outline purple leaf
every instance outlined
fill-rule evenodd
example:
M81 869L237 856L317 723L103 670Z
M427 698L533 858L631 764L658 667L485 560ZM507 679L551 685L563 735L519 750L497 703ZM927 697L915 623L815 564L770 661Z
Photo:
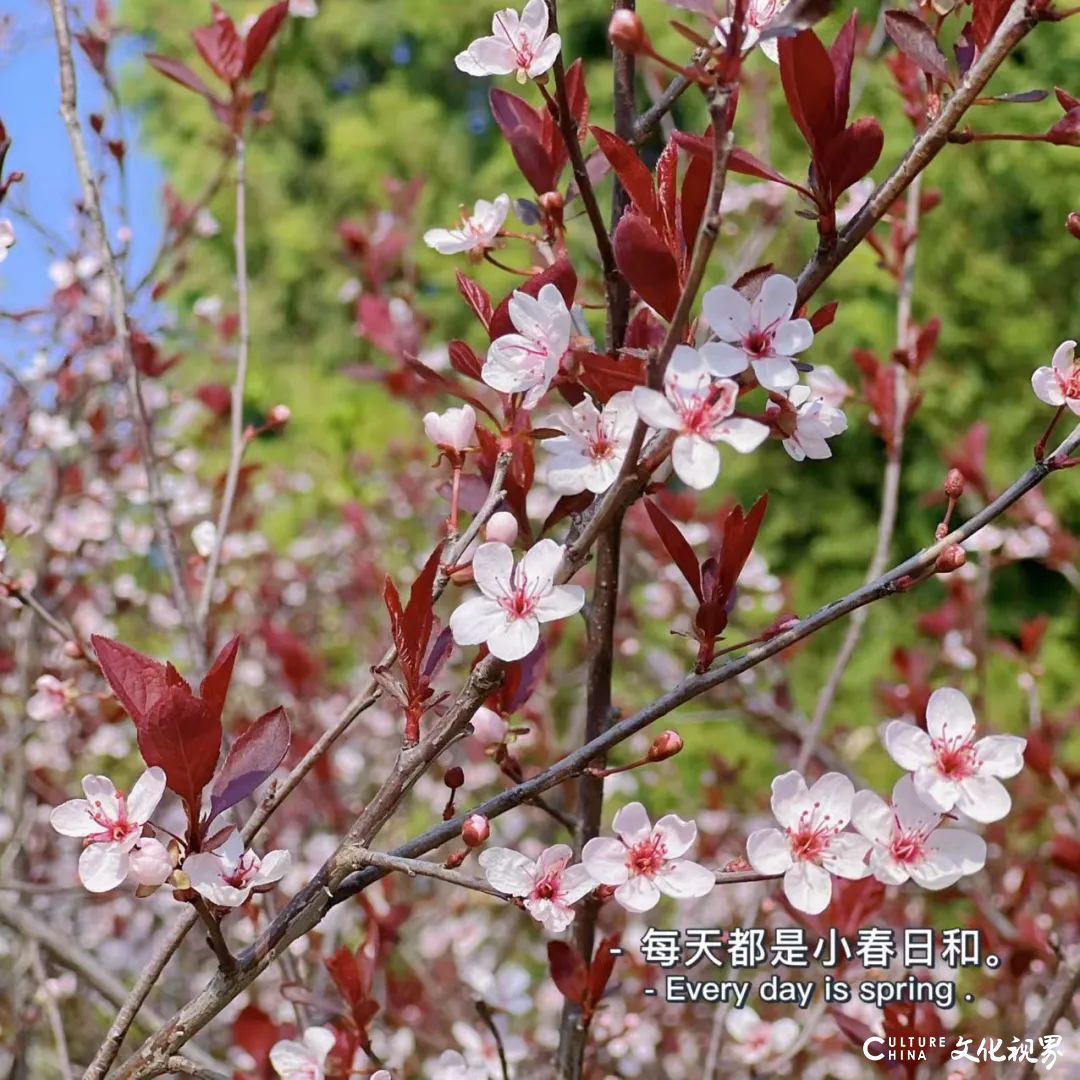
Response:
M290 726L286 712L281 706L262 716L249 726L234 743L223 765L214 780L211 796L211 803L207 825L225 810L235 805L252 793L271 775L284 758L290 744Z
M924 72L947 82L949 78L948 65L933 32L918 16L906 11L892 10L885 13L885 24L888 35L905 55Z

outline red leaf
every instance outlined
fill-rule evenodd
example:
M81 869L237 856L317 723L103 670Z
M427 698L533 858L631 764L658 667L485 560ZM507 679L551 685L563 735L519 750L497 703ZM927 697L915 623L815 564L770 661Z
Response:
M591 1006L595 1007L602 998L614 968L615 960L612 950L618 946L620 939L619 935L612 935L603 939L600 943L590 965L588 987L588 999Z
M809 319L810 323L815 335L819 333L834 322L838 306L838 300L827 304L819 308Z
M98 635L91 635L91 641L103 673L113 691L133 721L138 725L145 717L152 706L165 692L168 685L167 670L165 665L151 659L121 643Z
M200 696L210 711L211 716L220 723L240 642L240 636L235 636L221 649L200 685Z
M487 406L478 398L464 389L455 382L430 368L417 359L410 357L406 357L405 362L407 367L423 379L441 391L466 402L492 419L496 420L495 416Z
M826 178L833 203L846 190L869 173L874 168L883 150L884 136L881 126L875 118L860 118L830 143L821 161L821 171Z
M540 139L542 131L541 114L522 99L501 89L493 88L488 95L493 118L508 141L516 129L523 127L530 131L536 139Z
M264 1011L253 1005L248 1005L238 1014L233 1022L232 1035L234 1043L248 1053L255 1061L256 1075L260 1077L268 1077L276 1075L269 1061L269 1054L274 1045L287 1035L287 1031L275 1023Z
M1045 137L1048 142L1058 145L1080 146L1080 108L1075 108L1066 113L1065 117L1050 128Z
M1012 0L973 0L972 34L979 52L983 51L994 35L1009 9Z
M191 33L196 47L205 62L220 78L231 84L238 80L242 74L244 62L244 43L237 32L233 20L215 4L213 10L213 22L210 26L198 28Z
M672 253L644 216L629 209L620 220L613 236L613 248L618 269L641 298L666 319L671 320L677 307L681 291L679 267Z
M660 508L652 499L645 499L645 506L652 524L665 548L700 603L704 601L699 561L697 555L678 527Z
M184 63L178 60L157 54L147 54L146 59L156 70L185 87L209 99L213 98L211 91L202 79Z
M1074 97L1059 87L1055 87L1055 95L1062 109L1067 113L1073 109L1080 107L1080 98Z
M550 941L547 946L549 969L553 980L565 999L572 1004L581 1005L585 998L588 976L586 966L579 952L567 943L560 941Z
M749 152L737 147L732 149L729 159L729 170L738 173L778 183L804 194L809 197L810 193L806 188L790 180L757 158Z
M409 600L404 612L403 627L406 639L418 658L418 663L422 660L427 650L434 621L433 608L433 586L439 567L444 542L440 542L434 549L411 587Z
M492 314L492 305L490 297L485 289L460 271L457 271L456 277L458 290L487 332L489 328Z
M890 10L885 13L885 25L888 35L902 52L923 71L944 81L949 81L949 71L947 61L930 27L913 13L900 10Z
M559 498L541 527L541 535L548 533L554 526L570 515L584 511L593 501L595 497L591 492L586 491L573 495L564 495Z
M618 392L632 390L634 386L644 385L646 381L645 363L637 357L625 356L617 361L606 355L587 352L575 352L575 358L580 365L577 377L578 383L602 404L606 404L608 400Z
M693 155L685 171L681 191L680 212L681 216L680 225L684 245L687 252L692 252L707 204L711 183L711 164Z
M290 0L281 0L260 14L246 36L242 74L245 78L252 73L269 45L280 30L288 14Z
M665 224L656 199L652 175L633 149L617 136L594 125L591 130L601 151L605 155L637 210L647 218L659 236L664 234Z
M577 288L577 275L568 259L562 256L540 273L533 275L513 291L536 297L545 284L552 283L556 285L568 307L573 303ZM492 315L489 326L489 333L492 339L516 331L509 317L509 303L513 293L504 298Z
M814 33L807 30L795 36L779 39L779 63L783 88L791 112L807 143L816 156L839 130L836 112L835 85L835 70L828 52Z
M838 126L846 124L849 111L851 75L857 35L858 13L853 12L838 34L829 50L830 58L834 67L836 121Z
M542 195L555 188L557 181L557 164L538 138L527 128L522 126L515 129L507 138L515 161L522 174L536 193Z
M471 347L465 342L458 340L450 341L448 348L451 366L460 374L478 381L482 381L481 374L483 362Z
M253 793L274 771L284 758L289 746L291 734L289 720L284 709L279 707L260 717L244 731L234 743L214 781L207 825L223 812Z

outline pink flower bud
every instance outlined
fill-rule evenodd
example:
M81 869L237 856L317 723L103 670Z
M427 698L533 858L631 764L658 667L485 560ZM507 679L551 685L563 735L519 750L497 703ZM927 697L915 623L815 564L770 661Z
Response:
M291 418L291 411L287 405L279 404L271 408L268 414L267 421L267 427L277 429L283 428L288 423Z
M129 866L131 875L140 885L159 886L167 880L174 868L168 850L161 842L153 838L142 838L129 854Z
M508 724L494 710L481 706L477 710L472 719L473 735L479 742L485 746L500 744L505 741L508 730Z
M935 564L935 573L950 573L961 568L966 562L966 554L963 548L958 544L952 544L937 557Z
M684 743L680 735L673 730L667 730L657 737L651 745L647 754L647 759L651 762L657 762L665 760L678 754L684 748Z
M438 448L454 454L461 454L473 443L476 425L476 414L472 407L467 404L460 408L451 408L440 414L431 411L424 416L423 421L426 435Z
M622 9L615 12L611 19L608 32L610 41L623 52L634 55L644 51L649 47L649 40L641 18L633 11Z
M952 467L947 474L944 486L944 491L947 497L951 499L958 499L963 495L965 487L965 481L962 472L958 469Z
M467 818L462 827L461 833L464 843L470 848L475 848L484 844L490 836L490 825L488 820L485 816L478 814L472 814Z
M485 537L486 541L499 542L511 546L515 543L518 533L518 524L516 518L510 513L506 511L499 511L492 515L485 527Z

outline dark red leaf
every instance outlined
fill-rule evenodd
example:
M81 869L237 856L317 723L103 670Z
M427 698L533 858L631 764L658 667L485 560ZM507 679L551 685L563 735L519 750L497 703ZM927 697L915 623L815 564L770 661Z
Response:
M994 102L1019 104L1036 103L1046 100L1049 96L1049 91L1037 89L1024 92L1000 94L989 99Z
M407 647L406 637L404 631L404 614L397 588L391 577L387 575L384 581L383 597L390 619L390 628L395 647L400 656Z
M680 225L684 245L687 252L692 252L707 204L711 183L711 164L698 157L692 156L685 171L681 190L680 211L681 216Z
M1058 145L1080 146L1080 107L1068 111L1064 118L1050 128L1045 137L1048 142Z
M729 157L729 170L738 173L778 183L804 194L809 197L810 193L805 187L787 178L761 161L748 151L734 147Z
M492 305L490 297L485 289L460 271L457 271L456 277L458 290L487 332L489 328L492 314Z
M846 125L849 111L851 75L857 36L858 12L853 12L840 31L829 50L830 58L833 64L835 80L836 126Z
M870 172L879 160L884 145L884 136L881 126L875 118L866 117L858 120L830 143L821 161L821 171L826 179L834 202L847 189Z
M616 135L595 126L591 129L601 151L608 160L635 207L652 225L658 235L663 235L665 226L656 198L652 175L633 149Z
M562 256L540 273L533 275L513 291L536 297L545 284L552 283L557 287L568 307L573 303L577 288L577 275L568 259ZM502 335L515 332L508 309L513 292L503 299L494 312L490 320L489 331L492 340Z
M261 13L245 38L244 60L241 74L245 77L250 76L269 45L280 30L288 14L290 0L281 0Z
M107 40L92 32L88 31L84 33L77 33L73 35L87 57L95 71L100 75L104 75L106 71L106 64L108 44Z
M288 1034L286 1029L276 1024L267 1013L253 1005L248 1005L238 1014L233 1022L232 1035L234 1043L248 1053L255 1062L256 1075L261 1078L275 1076L275 1071L270 1064L269 1058L270 1052L274 1045Z
M211 802L207 824L223 812L253 793L274 771L284 758L289 746L291 733L287 714L281 706L260 717L245 730L233 744L220 770L215 778L211 794Z
M444 543L440 542L432 552L411 587L409 599L404 612L403 627L406 638L420 660L426 653L434 623L433 606L433 587L439 568Z
M545 534L557 524L570 515L584 511L593 501L595 497L591 492L586 491L573 495L563 495L558 500L541 527L541 535Z
M679 238L679 218L677 177L678 163L678 146L669 140L656 165L656 195L662 229L662 235L675 255L680 251ZM694 239L691 235L690 246L692 247Z
M602 998L613 971L616 958L611 951L618 946L620 939L619 935L612 935L603 939L600 943L590 965L588 987L588 999L591 1006L595 1008Z
M550 941L547 946L549 969L553 980L564 998L572 1004L581 1005L584 1000L587 987L588 974L585 963L578 951L570 945L561 941Z
M984 51L1009 9L1012 0L973 0L972 34L979 52Z
M241 77L244 63L244 44L231 17L215 4L213 10L213 21L210 26L198 28L192 32L192 38L198 51L211 70L227 83L233 84Z
M200 696L210 711L210 715L220 723L240 642L239 636L234 636L221 650L209 669L200 686Z
M519 169L536 194L542 195L556 187L558 170L556 161L533 132L524 126L519 126L506 137Z
M413 357L405 357L405 365L424 380L441 391L469 404L494 420L496 419L491 410L478 398L450 379Z
M827 304L819 308L809 319L812 329L816 335L833 323L838 307L838 300Z
M1066 113L1075 108L1080 107L1080 98L1076 98L1059 87L1055 87L1055 95L1061 107Z
M820 153L841 127L837 121L835 87L835 72L831 58L821 42L812 31L806 30L794 36L779 39L779 63L783 88L791 112L807 143L816 156Z
M478 381L482 381L481 374L484 362L466 342L455 340L449 343L448 349L451 366L460 374Z
M91 641L103 673L113 691L137 726L167 690L168 679L166 666L138 652L119 642L97 635L91 635Z
M527 128L539 142L542 132L542 115L522 99L501 89L493 88L488 95L493 117L504 136L509 140L514 131L520 127Z
M641 298L666 319L670 320L675 312L681 292L680 272L675 257L644 216L629 209L620 220L613 236L613 246L618 269Z
M890 10L885 13L885 25L888 35L902 52L923 71L944 81L949 81L948 63L930 27L913 13L901 10Z
M152 67L181 85L209 99L213 97L211 91L202 79L184 63L178 60L157 54L147 54L146 59Z
M644 385L646 381L645 362L635 356L625 356L617 361L604 354L575 352L575 358L579 365L577 380L599 403L604 404L618 392L632 390L634 386Z
M652 499L645 499L645 506L652 524L665 548L700 603L704 600L699 560L695 552L678 527L660 508Z

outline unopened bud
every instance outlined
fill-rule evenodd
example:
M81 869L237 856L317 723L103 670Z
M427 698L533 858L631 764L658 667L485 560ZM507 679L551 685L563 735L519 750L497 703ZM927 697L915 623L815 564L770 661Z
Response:
M622 9L614 13L609 24L608 36L612 44L625 53L635 55L646 50L649 45L649 39L641 18L633 11Z
M63 647L63 652L68 658L77 660L82 659L85 655L81 644L77 641L66 641Z
M944 491L947 497L951 499L958 499L963 495L965 487L965 481L962 472L956 468L951 468L948 473L945 480Z
M291 418L291 411L288 406L281 404L273 406L268 414L267 423L268 428L278 429L282 428L288 423Z
M951 573L961 568L966 562L966 554L963 548L958 544L953 544L946 548L937 558L935 565L935 572L944 574Z
M459 788L464 785L465 779L463 771L460 766L455 766L448 769L444 776L444 784L452 790Z
M490 825L488 820L485 816L478 814L472 814L467 818L462 827L461 833L464 843L470 848L475 848L485 844L490 835Z
M561 218L564 207L564 199L560 192L556 191L549 191L539 196L538 202L543 211L550 216L557 216Z
M673 730L667 730L657 737L650 746L647 755L647 760L651 762L657 762L665 760L678 754L684 748L684 743L680 735Z
M518 524L514 515L506 511L499 511L492 515L485 528L485 540L500 542L510 546L515 543L518 533Z

